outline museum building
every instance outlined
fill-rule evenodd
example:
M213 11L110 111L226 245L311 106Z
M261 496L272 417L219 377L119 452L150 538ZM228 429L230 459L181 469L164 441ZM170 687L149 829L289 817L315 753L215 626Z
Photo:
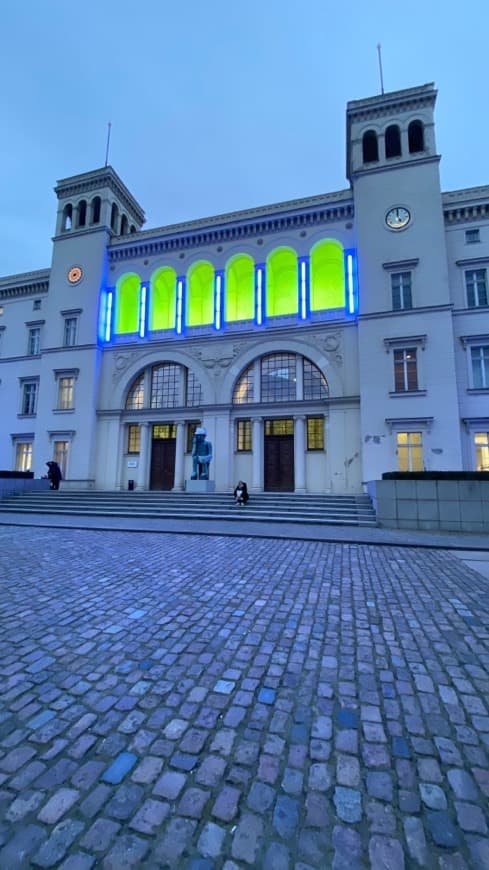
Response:
M241 477L252 491L361 493L365 483L393 470L489 470L489 186L441 193L434 123L435 87L427 85L349 102L346 113L346 173L350 186L341 191L144 231L144 212L111 166L60 180L55 189L58 207L51 268L0 279L0 468L45 472L48 458L60 462L66 488L127 489L183 490L192 470L191 448L195 428L202 425L214 447L210 475L217 491L229 491Z

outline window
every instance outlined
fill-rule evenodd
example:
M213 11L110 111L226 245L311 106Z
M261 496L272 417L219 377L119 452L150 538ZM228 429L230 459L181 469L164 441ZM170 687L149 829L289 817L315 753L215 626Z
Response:
M489 471L489 432L478 432L474 434L474 442L476 458L476 471Z
M76 344L77 328L77 317L66 317L64 321L64 338L63 343L65 347L73 346Z
M393 310L403 310L412 308L412 303L411 280L412 273L408 270L407 272L391 273L392 306Z
M73 376L68 376L66 377L59 377L58 382L58 399L57 410L71 410L74 406L74 382L75 380Z
M288 401L296 399L296 358L295 354L284 354L266 355L261 361L261 397L262 401L267 402Z
M294 421L291 419L270 419L265 421L265 426L264 428L266 436L290 436L294 434Z
M101 206L101 200L100 196L95 196L91 203L91 223L95 224L100 222Z
M15 471L30 471L32 467L32 454L33 446L32 442L19 442L16 444L16 448Z
M378 149L378 141L376 131L370 130L363 135L362 145L363 161L364 163L375 162L379 160Z
M465 278L467 293L467 297L468 307L478 307L487 306L488 302L487 295L487 290L486 269L465 271Z
M394 350L394 372L395 392L418 391L417 361L417 352L416 348L407 348L400 350Z
M61 470L63 478L66 478L67 463L69 446L69 441L63 441L59 440L54 442L53 458L55 462L57 462Z
M324 450L324 417L307 417L307 451Z
M62 225L62 231L66 231L71 230L72 226L73 210L72 204L69 203L65 205L63 210Z
M304 400L308 400L327 399L329 392L328 385L326 379L315 365L304 357L303 362L303 396Z
M22 383L22 393L21 414L31 416L36 413L37 399L38 385L38 381L27 381Z
M423 465L422 432L398 432L397 437L398 471L423 471Z
M385 132L385 152L386 158L401 156L401 145L400 130L398 125L390 125Z
M471 346L472 384L474 389L489 389L489 346Z
M87 209L87 204L86 200L82 200L78 203L77 212L78 219L77 222L77 227L83 227L86 225Z
M238 420L236 426L236 448L237 452L248 452L252 450L252 425L251 420Z
M40 327L36 327L34 328L30 328L28 332L28 355L35 355L39 354L40 350Z
M191 407L200 406L202 403L202 388L200 383L193 372L187 369L187 406Z
M128 394L125 407L129 410L141 410L144 406L144 374L141 374L133 384Z
M39 299L37 299L33 301L33 310L40 310L41 308L41 300Z
M193 447L193 439L195 432L196 428L201 426L201 420L197 421L188 421L186 429L186 453L191 454Z
M127 453L140 453L140 444L141 432L139 424L131 424L128 426L128 430Z
M174 364L168 363L159 366L155 366L152 370L151 394L150 408L175 407L182 404L180 400L180 373L181 367Z
M465 230L465 243L469 244L480 243L480 229L473 229L471 230Z
M253 402L254 398L254 368L251 364L240 377L235 387L233 395L233 404L244 404Z
M408 131L408 145L410 153L416 153L424 150L424 130L422 121L418 120L414 120L409 124Z

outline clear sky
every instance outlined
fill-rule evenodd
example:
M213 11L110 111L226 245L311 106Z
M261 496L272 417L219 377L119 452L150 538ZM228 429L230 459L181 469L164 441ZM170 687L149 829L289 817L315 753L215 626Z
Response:
M439 92L436 113L438 150L442 155L441 173L443 190L488 184L489 98L487 65L489 24L489 0L473 0L465 4L451 0L350 0L349 4L324 0L110 0L22 0L3 0L0 11L2 106L0 145L0 276L49 267L56 212L55 180L104 166L108 120L112 123L110 162L146 212L146 228L347 188L345 173L345 108L348 100L372 96L380 91L376 44L382 44L385 91L435 82Z

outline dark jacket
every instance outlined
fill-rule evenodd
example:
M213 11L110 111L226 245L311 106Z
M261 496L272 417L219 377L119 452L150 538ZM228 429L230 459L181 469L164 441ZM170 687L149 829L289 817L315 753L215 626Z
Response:
M242 485L240 486L237 485L234 490L234 496L236 499L237 495L238 489L242 489L242 499L245 504L248 501L249 497L247 486L246 482L241 482Z

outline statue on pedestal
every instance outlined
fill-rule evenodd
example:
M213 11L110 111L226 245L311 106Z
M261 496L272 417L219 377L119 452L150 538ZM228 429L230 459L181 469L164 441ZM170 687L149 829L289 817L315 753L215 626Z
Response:
M212 444L206 438L207 433L205 428L201 427L197 427L194 434L192 445L192 471L191 480L209 480L209 466L212 459Z

